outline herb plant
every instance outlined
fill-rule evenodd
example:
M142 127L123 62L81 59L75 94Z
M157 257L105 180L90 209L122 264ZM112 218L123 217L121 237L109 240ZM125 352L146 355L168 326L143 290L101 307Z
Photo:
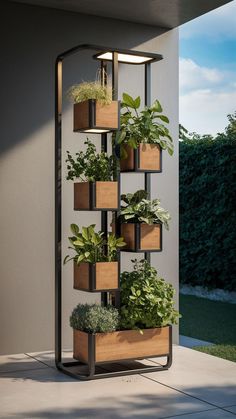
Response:
M89 82L83 82L79 84L74 85L68 90L67 95L68 99L72 100L75 103L77 103L85 101L90 99L94 99L96 100L103 105L109 105L112 101L112 90L111 86L107 85L109 86L102 85L100 81L96 80L97 81Z
M89 333L106 333L115 331L118 327L119 321L119 313L117 309L111 306L102 307L96 304L91 305L87 304L78 304L76 308L73 311L70 318L70 326L74 329L83 331Z
M67 255L64 260L64 264L73 259L79 266L79 263L84 262L96 263L97 262L111 262L117 260L117 250L122 247L126 245L122 237L116 238L114 234L109 233L106 239L103 232L95 232L95 225L91 225L87 227L82 227L81 233L79 228L75 223L70 226L73 236L68 238L71 244L69 248L75 251L75 256Z
M84 144L88 147L85 152L81 151L76 153L76 157L74 159L68 150L67 153L67 158L66 160L68 173L66 180L73 180L77 178L83 181L110 181L112 180L116 165L116 160L113 155L109 156L105 152L97 153L95 145L87 138Z
M177 321L180 316L178 312L174 308L174 303L173 299L175 291L172 285L165 282L165 280L158 276L156 269L145 260L138 261L133 259L133 271L129 272L123 272L121 275L121 305L120 314L121 316L120 325L122 329L142 329L159 327L177 323Z
M148 200L148 193L144 190L140 190L132 194L130 193L121 195L121 199L126 205L121 205L120 217L120 221L123 223L129 222L136 223L143 223L150 224L163 223L166 229L169 229L170 213L164 209L160 205L160 199Z
M120 107L126 110L121 116L121 128L118 137L118 142L121 147L121 158L126 158L127 154L124 147L126 144L135 149L142 143L155 144L159 144L164 151L166 149L171 156L173 153L173 141L168 129L162 122L168 124L169 120L168 117L162 114L162 108L160 103L157 99L150 108L146 106L143 110L138 112L141 103L140 96L134 99L126 93L123 93L123 99Z

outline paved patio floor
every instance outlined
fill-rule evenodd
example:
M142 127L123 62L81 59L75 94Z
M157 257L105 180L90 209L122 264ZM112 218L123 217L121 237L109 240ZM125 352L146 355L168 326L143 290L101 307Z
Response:
M236 363L221 359L180 346L174 346L173 366L168 371L82 382L77 381L60 373L55 369L52 352L5 356L0 357L0 418L55 418L59 419L70 418L114 418L140 418L217 419L232 418L236 416Z

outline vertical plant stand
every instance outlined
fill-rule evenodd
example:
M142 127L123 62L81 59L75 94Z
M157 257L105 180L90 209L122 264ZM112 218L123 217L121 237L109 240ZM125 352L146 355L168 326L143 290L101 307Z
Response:
M161 352L155 354L155 349L147 356L142 356L136 351L136 357L125 359L124 354L126 350L125 346L118 349L117 359L113 356L112 361L108 361L103 357L97 358L100 340L93 334L89 335L86 343L87 349L86 362L75 361L67 362L63 361L62 352L62 268L61 241L62 235L61 231L62 225L62 192L61 188L62 182L61 171L62 157L62 74L63 62L66 58L83 50L90 50L93 58L101 61L102 81L106 83L105 69L107 61L112 62L112 82L113 100L118 101L118 72L119 62L135 65L144 65L144 71L145 105L151 105L151 63L161 60L162 56L158 54L93 45L79 45L60 54L56 59L55 74L55 362L58 369L62 372L77 379L85 380L140 373L154 372L168 369L172 362L172 329L170 325L164 332L168 339L168 343ZM101 303L107 305L113 295L112 301L116 307L120 307L120 290L105 289L101 293ZM101 229L106 237L108 230L108 210L114 212L113 208L101 211ZM131 343L132 338L136 349L134 331L114 332L115 341L110 341L114 348L120 338L119 333L125 333ZM145 189L150 197L151 189L151 172L144 171L145 183ZM107 132L100 133L102 150L107 151ZM93 105L89 106L89 119L92 124L92 128L96 127L94 119ZM158 356L167 358L166 363L162 364L150 359ZM115 179L118 183L118 190L120 198L120 170L116 170ZM148 339L153 338L151 328L145 332L145 339L148 346ZM115 211L115 228L119 232L118 217L118 211ZM146 251L143 256L150 262L150 251ZM79 339L83 340L86 334L81 331ZM120 251L118 257L119 273L120 271ZM113 149L113 153L117 152L118 144ZM156 341L152 341L153 346L160 338L155 337ZM88 286L87 292L92 292L92 288ZM75 349L80 353L81 346ZM109 336L107 342L109 346Z

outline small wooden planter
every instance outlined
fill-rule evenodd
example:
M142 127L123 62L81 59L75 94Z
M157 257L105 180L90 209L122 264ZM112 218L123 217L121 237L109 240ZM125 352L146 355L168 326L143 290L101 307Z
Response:
M114 181L110 181L104 182L99 181L97 182L82 182L74 183L74 210L111 210L115 211L119 209L118 190L118 182Z
M127 158L120 161L120 168L122 172L128 172L132 171L141 172L158 172L158 173L162 171L162 151L159 145L155 144L151 144L141 143L137 149L134 149L126 144L125 149L127 153Z
M74 104L74 132L84 132L88 131L96 133L96 130L101 130L107 132L117 130L119 126L119 101L113 101L108 105L102 105L93 99L89 99L89 100L82 102Z
M162 251L162 225L161 223L149 225L144 223L121 223L121 235L126 243L127 245L121 251L128 251L141 252L146 251L155 252Z
M74 261L74 289L90 292L94 292L112 290L117 290L119 286L119 267L118 262L98 262L94 264L90 263L83 262L78 265Z
M74 330L74 352L73 357L83 363L89 363L92 357L95 361L95 363L116 361L117 360L142 359L147 357L166 356L171 355L171 336L172 338L171 326L166 326L166 327L147 329L143 330L143 334L136 330L127 330L105 333L90 334L78 330Z

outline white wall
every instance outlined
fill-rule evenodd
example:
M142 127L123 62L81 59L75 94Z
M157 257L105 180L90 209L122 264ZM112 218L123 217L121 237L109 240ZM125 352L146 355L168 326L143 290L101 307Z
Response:
M172 214L171 231L164 234L164 252L152 256L152 261L166 280L173 283L178 293L178 85L178 32L174 30L161 35L161 31L152 27L43 8L1 2L2 24L1 77L1 108L2 121L0 125L1 136L0 177L1 214L0 223L0 354L37 351L53 348L54 344L54 125L53 117L54 107L54 62L57 54L77 44L92 43L157 52L164 55L164 61L153 64L152 77L153 85L152 98L158 97L171 121L171 131L176 143L175 154L172 158L163 153L163 174L152 175L152 196L161 198L163 204ZM74 305L79 301L93 301L99 297L72 290L72 267L67 265L63 268L64 308L64 347L71 347L71 331L68 325L68 317ZM63 181L63 251L66 252L68 228L71 221L86 225L93 221L99 223L98 213L75 213L72 209L72 183ZM65 90L73 83L85 79L93 79L96 71L95 62L89 61L89 54L82 54L81 58L75 57L65 62L63 76ZM122 65L120 71L120 95L124 90L134 95L142 94L143 68ZM63 154L68 149L74 151L83 144L84 135L72 133L72 106L65 101L63 109ZM133 191L142 185L142 175L122 175L122 187L124 192ZM123 267L128 267L128 254L123 259ZM177 341L177 329L175 329L175 341ZM97 145L99 139L93 137Z

